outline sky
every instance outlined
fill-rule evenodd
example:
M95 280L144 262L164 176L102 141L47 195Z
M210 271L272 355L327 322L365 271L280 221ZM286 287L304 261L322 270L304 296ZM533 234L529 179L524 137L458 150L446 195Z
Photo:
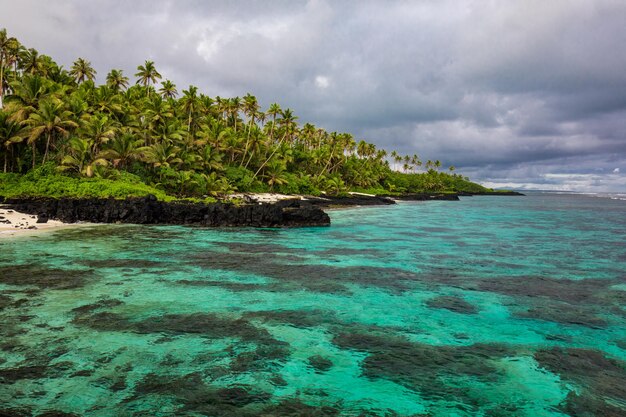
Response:
M302 123L309 122L330 131L348 132L382 148L454 165L460 173L488 186L522 189L552 189L593 192L626 191L626 0L415 0L411 1L319 0L207 1L111 0L0 0L0 25L26 45L49 55L67 69L78 56L90 60L102 82L110 68L120 68L132 79L138 65L152 59L162 76L173 81L181 92L193 83L210 96L233 97L254 94L264 109L273 102L292 109Z

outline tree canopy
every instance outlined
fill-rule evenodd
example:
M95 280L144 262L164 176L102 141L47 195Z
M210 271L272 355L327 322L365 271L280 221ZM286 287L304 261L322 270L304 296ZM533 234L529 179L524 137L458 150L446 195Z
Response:
M255 96L223 98L206 96L194 85L180 91L171 80L162 80L154 62L147 61L137 67L134 84L118 69L111 69L101 86L96 83L96 72L85 58L78 58L67 72L49 57L23 46L2 29L0 35L0 157L3 173L25 174L36 167L52 164L57 172L80 178L100 177L113 180L130 176L147 185L181 197L195 197L229 193L235 191L278 191L286 193L340 193L350 190L383 193L433 191L459 191L476 186L458 174L439 172L441 164L438 160L423 163L417 155L401 155L395 151L390 154L371 143L356 139L349 133L329 132L310 123L301 124L293 110L272 102L264 111Z

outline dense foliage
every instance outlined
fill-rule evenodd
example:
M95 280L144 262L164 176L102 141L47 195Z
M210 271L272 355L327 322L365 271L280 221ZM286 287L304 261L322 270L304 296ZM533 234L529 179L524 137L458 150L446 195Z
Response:
M417 156L403 156L393 152L389 155L372 144L356 140L348 133L328 132L309 123L299 125L293 111L273 103L263 112L254 96L228 98L210 97L199 92L197 87L190 86L179 94L177 87L169 80L162 80L153 62L147 61L138 67L134 86L121 70L113 69L106 76L104 85L95 85L96 72L87 60L79 58L67 72L49 57L24 47L0 29L0 159L3 184L0 190L5 195L43 193L47 195L99 195L109 193L113 196L138 195L148 192L186 197L216 195L237 191L273 191L315 194L320 192L341 193L349 190L395 192L485 190L456 174L439 172L440 161L424 163L425 172L417 173L422 164Z

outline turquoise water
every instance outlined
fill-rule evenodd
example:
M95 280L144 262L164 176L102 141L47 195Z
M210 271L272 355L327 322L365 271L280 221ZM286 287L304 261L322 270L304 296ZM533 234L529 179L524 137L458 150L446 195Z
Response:
M210 230L193 228L114 225L65 230L0 242L0 415L38 415L50 412L95 416L235 416L244 415L377 416L626 416L626 202L590 196L533 193L526 197L471 197L458 202L401 203L392 207L373 207L331 211L332 227L281 230L239 229Z

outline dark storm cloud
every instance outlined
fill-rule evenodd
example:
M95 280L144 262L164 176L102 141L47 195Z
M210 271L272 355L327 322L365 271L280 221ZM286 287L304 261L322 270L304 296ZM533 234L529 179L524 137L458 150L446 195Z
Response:
M210 95L232 96L253 92L265 107L275 101L294 110L301 119L332 130L347 131L388 148L457 166L459 171L493 184L504 183L606 189L626 189L626 85L626 3L620 0L536 0L491 2L474 0L410 1L189 1L0 1L0 23L24 43L56 58L68 68L79 55L92 60L101 80L110 68L123 68L128 76L146 59L154 60L162 74L176 83L180 91L193 83Z

